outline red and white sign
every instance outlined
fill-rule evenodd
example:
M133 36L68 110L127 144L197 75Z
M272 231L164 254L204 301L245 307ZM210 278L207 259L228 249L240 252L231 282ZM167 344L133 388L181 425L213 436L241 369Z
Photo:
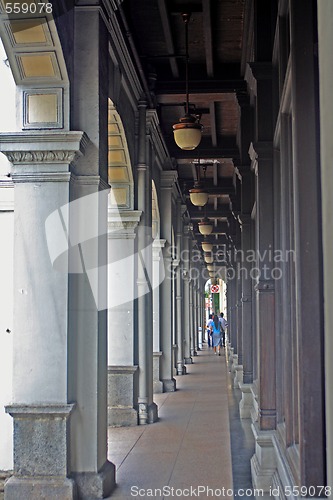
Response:
M220 292L220 288L219 285L212 285L211 288L211 293L218 293Z

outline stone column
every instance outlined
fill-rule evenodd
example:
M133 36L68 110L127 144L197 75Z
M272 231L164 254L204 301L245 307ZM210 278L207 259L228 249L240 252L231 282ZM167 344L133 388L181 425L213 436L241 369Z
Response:
M183 274L182 249L183 228L182 215L185 207L181 205L181 201L178 197L177 202L177 238L176 243L178 260L179 262L176 273L176 303L177 325L176 329L177 357L176 363L177 371L177 375L182 375L186 374L186 368L184 365L184 319Z
M152 246L151 231L151 197L152 193L151 174L147 161L146 115L147 103L143 100L139 102L138 147L137 182L137 208L142 212L142 216L138 228L137 279L138 329L138 349L139 371L138 403L139 417L139 424L154 423L157 419L157 405L152 401L153 389L153 352L152 297L152 260L151 250Z
M80 209L75 212L71 211L72 223L72 230L79 244L78 257L72 259L82 264L80 273L70 275L69 307L70 311L69 327L74 337L69 347L73 361L71 365L72 377L68 390L71 401L76 401L77 408L73 414L70 427L71 437L71 462L72 474L77 484L79 498L87 499L93 497L102 498L109 495L114 483L114 466L107 461L107 296L107 220L108 198L102 194L108 184L108 119L107 115L109 83L105 73L109 58L108 45L108 31L98 5L90 6L79 5L74 8L73 19L74 32L73 41L73 79L71 83L71 125L79 130L84 130L90 139L85 155L76 162L73 169L75 176L71 185L71 197ZM83 236L88 240L85 244L81 243ZM88 239L91 234L94 238Z
M176 382L173 375L173 357L172 316L173 312L172 303L172 281L173 273L172 250L172 224L173 202L173 193L177 176L177 171L163 171L161 174L161 184L160 211L162 215L161 220L161 235L165 240L165 245L163 249L163 257L165 269L165 278L160 287L160 301L162 306L160 310L160 336L161 342L160 346L162 354L160 362L160 374L163 385L163 392L172 392L176 390Z
M192 314L191 308L192 306L190 296L190 243L189 226L185 225L184 229L184 233L183 240L184 241L183 250L184 257L183 258L183 265L184 293L183 298L184 318L184 322L183 326L184 330L184 360L185 364L189 364L193 363L191 355L191 336Z
M87 139L82 132L23 132L7 135L1 134L1 148L13 165L12 174L15 189L14 286L14 356L13 403L5 409L14 418L14 476L6 483L5 490L6 499L11 500L22 498L29 500L38 497L72 499L76 498L75 482L67 477L71 474L69 459L69 423L76 403L68 393L68 384L73 377L71 351L68 346L72 341L71 336L76 334L69 329L68 297L70 293L68 279L68 257L70 221L68 204L70 200L70 175L69 166L77 154L84 149Z
M134 361L134 311L135 285L133 277L135 276L135 231L142 213L138 211L131 211L115 212L109 208L108 223L108 426L129 426L138 424L137 396L138 388L138 371Z
M154 283L153 292L153 389L154 393L159 393L163 392L163 384L160 373L160 361L162 354L161 348L160 327L160 287L157 285L161 282L162 265L164 268L163 259L161 262L161 252L165 245L166 240L162 239L155 239L153 243L153 279Z

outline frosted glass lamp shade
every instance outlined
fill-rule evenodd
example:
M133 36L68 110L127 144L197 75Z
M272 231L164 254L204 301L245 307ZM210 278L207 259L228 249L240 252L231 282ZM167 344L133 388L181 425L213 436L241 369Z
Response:
M207 218L203 219L198 223L199 232L203 235L208 235L212 233L213 229L213 225L209 219Z
M206 242L202 242L202 248L204 252L211 252L213 249L213 244Z
M210 254L205 254L204 259L207 264L212 264L214 259L213 260L213 256Z
M193 116L189 115L185 115L182 119L181 117L178 124L173 125L174 134L174 138L177 146L183 150L193 150L200 144L202 135L202 125L196 122L196 120Z

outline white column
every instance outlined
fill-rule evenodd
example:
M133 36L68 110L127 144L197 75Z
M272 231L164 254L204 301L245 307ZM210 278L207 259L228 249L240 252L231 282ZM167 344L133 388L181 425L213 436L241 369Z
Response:
M142 213L138 211L129 211L117 212L109 208L108 221L108 425L117 426L128 426L137 425L138 421L137 402L137 396L138 368L134 361L134 305L136 289L134 280L135 272L135 231Z
M75 406L67 388L72 379L71 352L69 347L73 333L69 326L68 301L70 295L68 277L69 220L70 178L69 165L87 142L82 132L68 132L24 133L2 134L1 147L13 165L12 176L15 188L14 291L14 320L13 403L5 409L14 417L14 476L6 483L5 494L8 500L21 498L34 499L37 495L46 498L56 494L61 499L71 499L75 497L74 481L70 479L69 456L68 422Z

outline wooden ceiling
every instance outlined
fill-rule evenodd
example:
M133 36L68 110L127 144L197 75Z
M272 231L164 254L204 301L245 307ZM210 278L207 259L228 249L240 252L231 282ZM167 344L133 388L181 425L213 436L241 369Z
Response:
M175 158L179 176L179 183L186 199L188 210L197 234L196 222L203 216L203 212L192 206L188 199L187 194L196 178L195 162L199 159L207 161L206 181L209 188L209 206L206 210L208 215L212 217L216 226L214 239L226 233L226 221L232 207L232 202L235 191L235 164L239 158L239 151L237 145L237 132L239 120L239 107L237 97L247 90L241 70L242 44L245 0L124 0L123 7L129 27L134 38L137 51L159 115L162 132L171 157ZM190 111L201 116L200 121L204 127L202 141L195 151L184 151L178 148L174 141L172 125L184 115L185 93L185 27L181 14L184 12L191 12L188 35L189 39L189 91Z

